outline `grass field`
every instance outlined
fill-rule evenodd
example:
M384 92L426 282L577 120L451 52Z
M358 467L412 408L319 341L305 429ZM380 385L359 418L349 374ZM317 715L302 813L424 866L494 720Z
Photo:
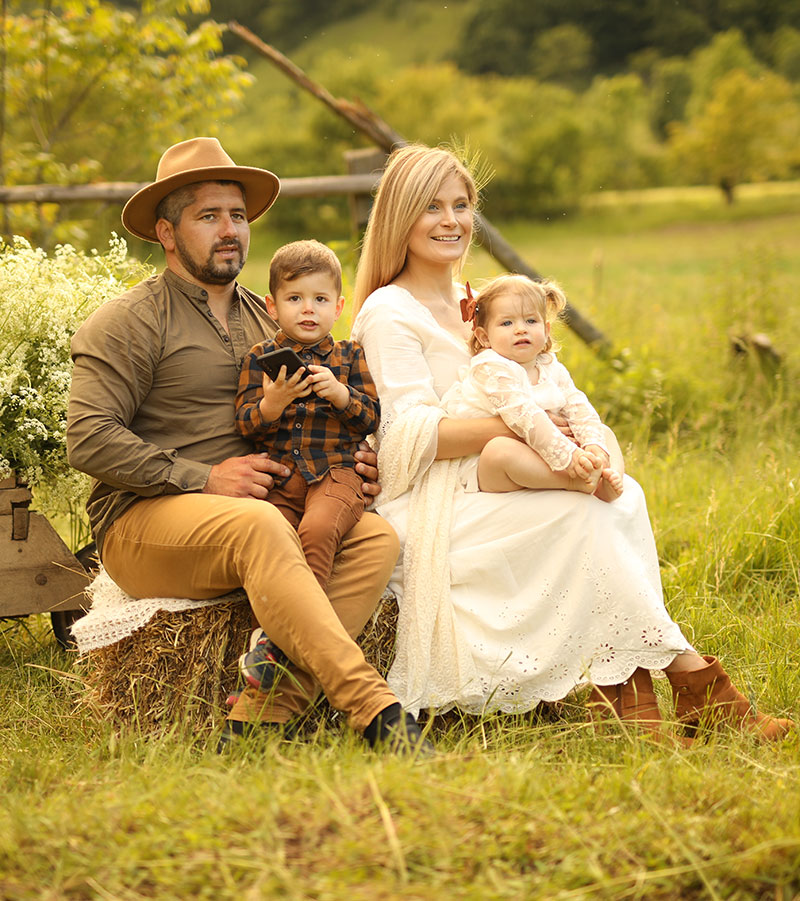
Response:
M373 755L336 722L302 743L265 742L224 760L214 754L214 736L195 734L179 722L170 733L146 737L96 720L81 706L80 666L57 649L44 619L0 624L0 899L120 898L458 899L695 898L785 901L800 898L800 741L796 735L777 746L759 747L747 737L729 733L687 750L653 746L624 731L597 736L585 725L581 705L571 702L555 713L433 721L432 735L442 754L424 765ZM758 195L733 208L674 197L656 204L646 198L593 205L579 218L542 224L509 224L502 229L535 267L560 279L575 305L611 337L616 362L602 361L564 331L562 357L620 435L631 472L646 488L670 610L702 652L719 654L741 688L763 709L800 719L800 482L798 478L800 357L800 197ZM782 361L774 369L753 354L733 355L731 335L767 333ZM248 282L260 288L264 261L280 238L258 232ZM476 251L467 275L477 281L498 267Z

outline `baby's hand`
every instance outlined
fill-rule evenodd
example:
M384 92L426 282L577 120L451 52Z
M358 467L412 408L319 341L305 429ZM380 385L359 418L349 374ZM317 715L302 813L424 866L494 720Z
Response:
M311 393L311 378L305 369L299 369L290 377L286 378L286 367L282 366L277 377L273 382L265 372L262 383L264 395L259 403L259 408L264 422L271 422L277 420L289 404L298 397L306 396Z
M342 410L350 403L350 392L347 386L338 380L329 368L311 363L308 368L311 370L310 383L315 393L320 397L328 400L336 409Z
M600 462L595 455L581 448L577 447L573 453L570 464L567 468L567 472L569 476L580 479L584 481L589 481L596 470L600 470Z
M610 464L610 458L608 453L602 446L595 444L588 444L584 446L584 450L594 456L599 462L601 468L607 468Z

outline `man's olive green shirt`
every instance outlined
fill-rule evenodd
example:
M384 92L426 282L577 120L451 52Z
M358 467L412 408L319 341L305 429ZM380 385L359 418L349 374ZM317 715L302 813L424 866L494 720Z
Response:
M87 508L95 539L101 549L105 532L116 518L140 498L203 490L212 465L227 458L252 453L252 446L237 434L234 424L234 404L242 358L256 343L272 337L278 331L261 298L236 283L226 331L209 309L207 292L166 270L98 308L73 336L71 350L74 366L67 424L67 442L70 464L94 477Z

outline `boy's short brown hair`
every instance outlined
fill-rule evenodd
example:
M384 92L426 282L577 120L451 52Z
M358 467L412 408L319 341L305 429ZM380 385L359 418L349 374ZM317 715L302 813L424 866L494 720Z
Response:
M273 297L282 284L312 273L324 272L330 275L335 283L337 297L342 295L342 274L341 265L335 253L327 246L316 240L301 240L284 245L275 252L270 263L269 280L269 293Z

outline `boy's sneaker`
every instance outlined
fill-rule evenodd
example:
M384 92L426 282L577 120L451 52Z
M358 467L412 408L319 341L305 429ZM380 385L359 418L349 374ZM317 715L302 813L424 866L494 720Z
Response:
M290 662L288 657L276 646L269 639L263 630L255 630L251 639L251 649L239 657L239 670L242 677L249 685L262 691L268 691L276 681L280 673L280 668L287 666Z

